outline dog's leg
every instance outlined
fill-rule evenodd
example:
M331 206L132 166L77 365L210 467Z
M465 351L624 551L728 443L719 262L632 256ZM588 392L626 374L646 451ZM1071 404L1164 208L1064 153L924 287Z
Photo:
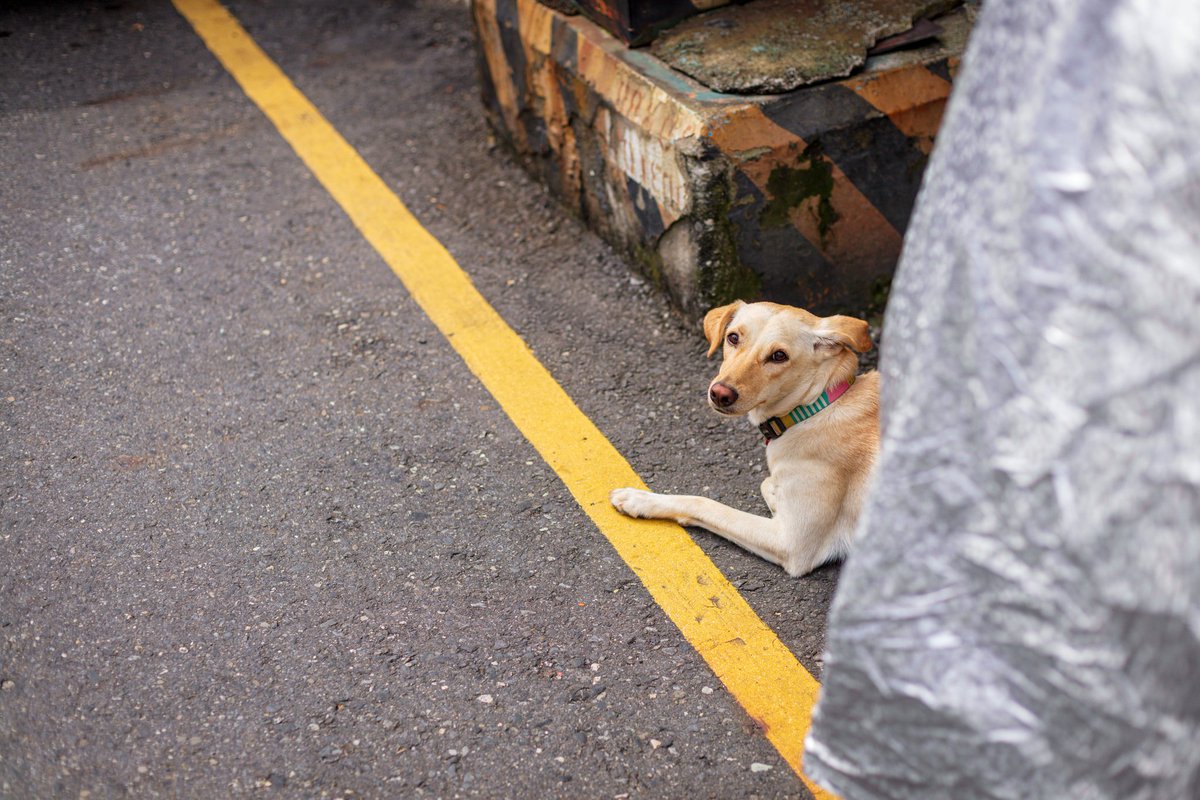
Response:
M625 488L614 490L609 497L617 511L632 517L670 519L682 525L702 527L787 570L790 557L777 520L740 511L707 498L696 496L658 494L635 489Z
M836 557L830 542L824 537L813 536L803 540L800 548L789 556L786 562L782 565L787 573L793 577L798 577L806 574Z
M769 476L762 481L760 491L772 515L776 514L778 506L777 489L777 485L773 477Z

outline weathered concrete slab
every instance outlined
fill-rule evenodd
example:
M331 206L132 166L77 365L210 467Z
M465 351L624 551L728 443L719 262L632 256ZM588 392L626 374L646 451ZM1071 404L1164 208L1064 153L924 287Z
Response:
M934 46L872 58L856 76L771 98L717 93L674 71L645 51L631 50L585 18L563 16L531 0L473 0L485 103L493 127L573 210L634 261L684 311L692 315L735 297L763 297L802 305L818 312L861 311L890 276L970 23L969 13L960 11L941 20L947 36Z
M714 10L682 22L655 40L651 52L671 66L717 91L744 94L777 94L819 81L848 76L866 62L868 50L881 39L908 31L917 20L945 10L956 3L937 0L757 0L751 3Z

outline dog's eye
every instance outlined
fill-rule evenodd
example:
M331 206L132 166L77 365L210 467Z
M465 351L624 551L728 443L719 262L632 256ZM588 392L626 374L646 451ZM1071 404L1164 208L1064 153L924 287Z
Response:
M739 341L739 337L737 333L731 331L726 338L726 342L731 346L737 346Z
M788 357L787 353L782 350L775 350L770 356L770 361L777 363L782 363L787 361L789 357Z

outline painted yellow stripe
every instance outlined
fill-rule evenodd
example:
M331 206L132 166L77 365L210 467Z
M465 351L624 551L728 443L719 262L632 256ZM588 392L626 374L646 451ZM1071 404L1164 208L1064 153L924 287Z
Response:
M645 487L637 474L556 382L519 337L488 304L450 254L418 222L360 156L318 112L220 4L212 0L172 0L214 54L270 120L378 252L527 439L560 477L576 500L741 705L757 721L788 764L800 774L802 749L819 685L679 526L662 522L635 521L618 514L607 501L608 490L621 486ZM806 780L816 798L831 796Z

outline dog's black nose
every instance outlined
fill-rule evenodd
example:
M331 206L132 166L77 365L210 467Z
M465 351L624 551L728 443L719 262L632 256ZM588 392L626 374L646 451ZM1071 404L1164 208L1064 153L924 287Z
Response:
M737 391L733 388L723 383L715 383L710 386L709 396L713 404L720 407L729 407L737 401L738 397Z

